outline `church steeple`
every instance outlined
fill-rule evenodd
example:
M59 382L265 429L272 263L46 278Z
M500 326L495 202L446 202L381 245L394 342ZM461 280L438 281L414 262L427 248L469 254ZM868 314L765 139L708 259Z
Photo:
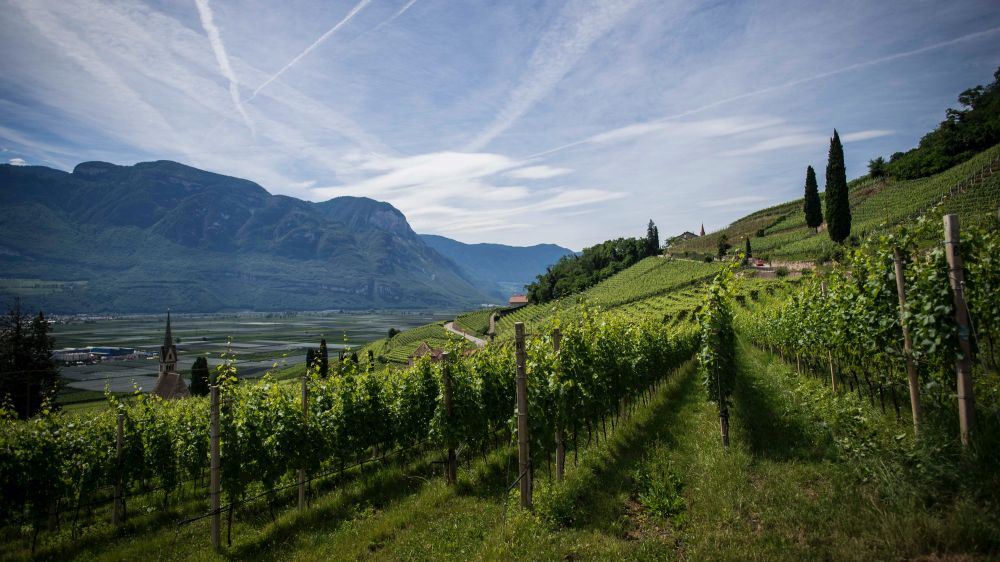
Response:
M168 309L167 320L163 345L161 347L159 369L160 373L169 373L176 372L177 354L176 347L173 342L170 313Z
M159 374L152 393L164 399L171 399L189 396L190 392L184 380L177 372L177 353L172 334L170 313L168 309L164 340L160 353Z
M171 323L170 312L168 308L168 312L166 324L165 337L163 347L169 347L173 342L171 330Z
M705 236L705 232L704 225L703 222L701 225L700 232L699 236ZM169 320L168 322L168 331L169 329Z

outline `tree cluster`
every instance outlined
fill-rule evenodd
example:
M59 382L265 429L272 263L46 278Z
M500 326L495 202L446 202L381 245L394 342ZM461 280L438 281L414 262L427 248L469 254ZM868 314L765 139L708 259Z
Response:
M564 256L555 264L549 267L546 272L537 276L536 281L527 286L529 300L534 303L543 303L581 291L629 267L646 257L658 253L658 233L653 225L653 234L657 238L655 250L652 246L652 236L645 238L621 238L607 241L591 247L585 248L581 254Z
M1000 142L1000 67L994 74L994 81L986 86L980 85L963 91L957 98L961 109L946 109L946 119L934 130L924 136L917 147L906 152L895 152L886 166L887 175L900 179L912 179L929 176L947 169Z
M10 310L0 320L0 401L8 403L20 418L28 418L37 413L47 401L53 399L60 386L59 370L52 358L54 340L49 334L48 324L41 310L36 317L23 313L19 299Z

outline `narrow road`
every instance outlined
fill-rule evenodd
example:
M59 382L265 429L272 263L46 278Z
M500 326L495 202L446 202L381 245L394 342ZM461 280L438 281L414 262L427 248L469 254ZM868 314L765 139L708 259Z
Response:
M461 336L470 341L474 343L477 347L481 348L485 346L486 342L484 340L469 334L455 327L453 321L450 321L444 324L445 329L451 332Z

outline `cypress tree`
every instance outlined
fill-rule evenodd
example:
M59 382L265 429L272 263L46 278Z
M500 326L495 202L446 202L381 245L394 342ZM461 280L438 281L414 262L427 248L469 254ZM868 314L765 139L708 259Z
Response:
M647 227L646 246L646 256L653 256L657 254L659 249L659 241L658 232L653 221L650 219Z
M752 251L749 237L748 235L745 239L745 255L746 259L748 259L752 257Z
M851 227L851 218L843 150L839 135L836 130L830 144L828 162L826 170L826 221L830 238L837 243L841 243L850 235Z
M822 208L819 196L815 172L811 166L807 166L807 171L806 175L804 201L803 209L805 214L806 224L811 228L817 229L823 222Z
M191 371L191 382L190 391L192 395L199 396L206 396L209 392L209 382L210 376L208 363L206 357L198 357L192 366Z
M327 343L325 339L321 339L320 347L319 352L320 374L321 378L326 378L328 376L329 368L328 358Z
M316 354L314 349L310 347L311 348L307 348L306 357L306 367L307 371L314 368L314 365L316 361Z

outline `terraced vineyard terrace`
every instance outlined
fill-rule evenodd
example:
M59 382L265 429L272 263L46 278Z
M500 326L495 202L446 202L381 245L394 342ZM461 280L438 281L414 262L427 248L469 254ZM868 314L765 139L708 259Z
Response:
M402 332L389 340L382 339L364 346L359 353L363 362L369 349L377 358L394 364L405 365L408 361L410 356L424 341L433 348L444 348L450 340L458 338L458 336L450 335L443 326L444 322L437 322Z
M625 306L670 293L691 285L698 285L712 278L719 269L719 265L688 260L676 260L659 257L650 257L577 295L549 303L530 305L502 318L497 327L498 337L511 337L515 322L524 322L527 327L538 326L556 315L569 318L573 316L575 308L582 302L615 312L628 310ZM677 295L681 299L696 294L697 290L686 290ZM684 308L685 304L677 304L676 309ZM664 300L664 306L670 301Z
M466 313L458 315L455 320L455 326L471 334L486 335L489 327L489 320L491 315L499 309L496 308L488 308L480 310Z

